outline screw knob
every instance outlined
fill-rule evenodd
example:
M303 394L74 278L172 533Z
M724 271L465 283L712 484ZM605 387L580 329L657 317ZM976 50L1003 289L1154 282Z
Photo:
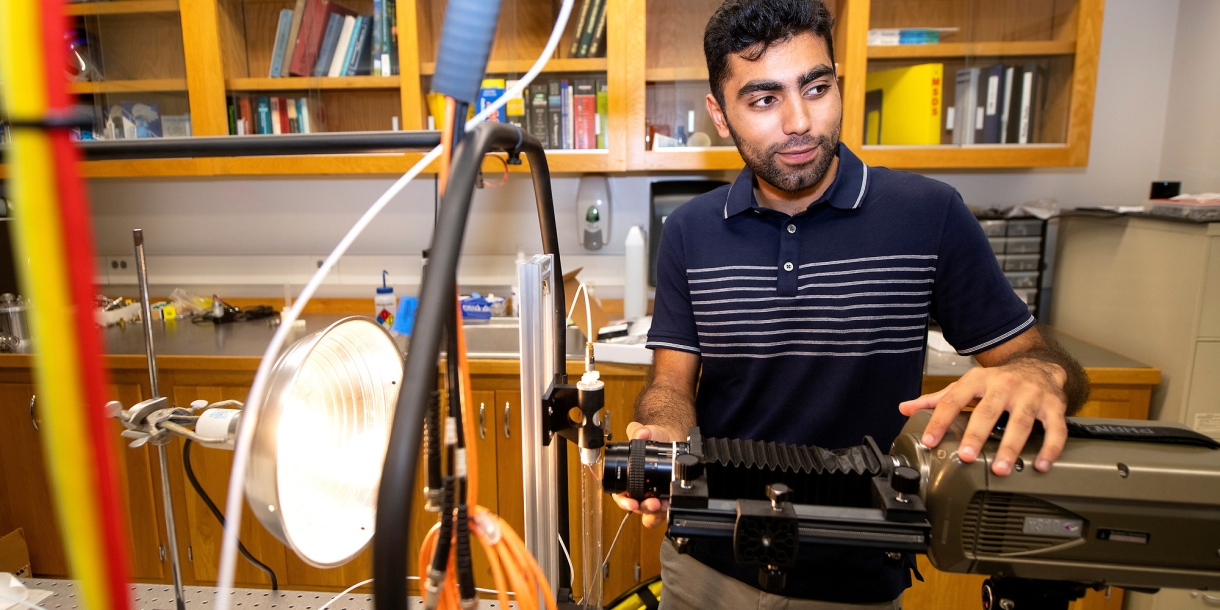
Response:
M890 480L891 487L897 492L901 494L918 494L920 487L921 479L920 472L910 467L902 466L894 469L891 475Z
M772 502L773 507L778 507L778 504L791 501L792 491L790 487L782 483L774 483L767 486L766 491L767 496Z
M697 456L688 453L684 453L675 458L675 471L676 478L680 481L690 481L698 478L703 472L703 465Z

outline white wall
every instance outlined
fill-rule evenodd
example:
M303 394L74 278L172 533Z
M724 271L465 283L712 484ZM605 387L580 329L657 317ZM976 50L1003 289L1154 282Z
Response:
M284 281L300 287L318 258L327 253L392 178L91 180L99 255L122 256L130 254L130 228L145 228L154 284L194 283L199 291L222 290L224 294L281 295ZM1182 133L1196 135L1192 150L1216 155L1219 139L1191 133L1207 115L1216 134L1215 94L1217 43L1205 35L1218 29L1183 15L1181 28L1189 34L1175 49L1175 32L1179 27L1178 0L1116 0L1106 6L1089 167L1084 168L928 173L959 188L968 203L982 206L1009 205L1051 197L1066 206L1139 202L1147 196L1149 181L1175 176L1180 167L1201 168L1198 153L1165 155L1166 167L1162 171L1162 151L1176 151ZM418 280L418 253L428 245L435 193L431 176L411 185L356 245L323 295L369 295L381 267L390 269L397 285L408 286ZM513 256L520 246L528 252L540 250L531 183L526 176L515 176L502 188L477 191L467 236L461 281L493 288L511 284ZM582 277L595 281L602 296L620 296L623 240L630 224L647 224L649 177L636 175L611 178L612 230L607 249L565 261L565 268L586 267ZM562 176L553 181L564 253L577 253L575 205L578 177ZM1175 92L1209 78L1213 94L1187 101ZM1182 0L1193 14L1216 13L1217 0ZM170 267L191 268L191 273L170 273ZM199 258L223 254L232 258Z
M1215 0L1181 0L1179 13L1161 161L1161 175L1163 179L1181 181L1183 193L1220 192L1220 53L1220 3Z

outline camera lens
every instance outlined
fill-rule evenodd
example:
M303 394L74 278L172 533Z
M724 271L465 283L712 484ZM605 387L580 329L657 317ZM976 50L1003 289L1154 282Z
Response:
M669 486L672 479L673 461L676 449L684 448L685 443L664 443L636 439L629 442L607 443L603 474L603 483L606 491L612 493L624 493L637 500L653 497L664 498L669 497Z

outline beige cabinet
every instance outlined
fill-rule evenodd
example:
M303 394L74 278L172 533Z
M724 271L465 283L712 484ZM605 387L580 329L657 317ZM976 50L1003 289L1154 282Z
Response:
M1200 224L1145 218L1122 218L1110 219L1078 217L1061 219L1055 281L1055 296L1051 308L1052 323L1067 333L1161 369L1164 381L1152 393L1150 418L1180 422L1220 439L1220 392L1216 391L1220 370L1220 223Z

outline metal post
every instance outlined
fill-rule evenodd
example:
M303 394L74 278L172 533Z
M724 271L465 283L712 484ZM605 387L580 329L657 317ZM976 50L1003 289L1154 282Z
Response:
M145 261L142 229L134 229L135 259L138 279L146 346L146 351L152 398L160 397L152 329L152 322L147 271ZM157 448L160 468L162 491L167 533L166 543L169 548L177 610L185 610L184 592L182 583L180 562L176 538L176 532L168 471L167 453L164 445L158 443Z
M535 255L518 266L519 279L521 366L521 439L523 467L524 525L523 539L529 551L536 558L552 589L541 594L554 597L559 587L568 588L568 583L557 582L560 571L557 544L559 532L556 484L560 474L557 469L556 456L562 444L558 438L544 446L542 399L556 369L554 354L547 348L554 344L553 303L555 282L563 280L554 275L553 259L551 255Z

